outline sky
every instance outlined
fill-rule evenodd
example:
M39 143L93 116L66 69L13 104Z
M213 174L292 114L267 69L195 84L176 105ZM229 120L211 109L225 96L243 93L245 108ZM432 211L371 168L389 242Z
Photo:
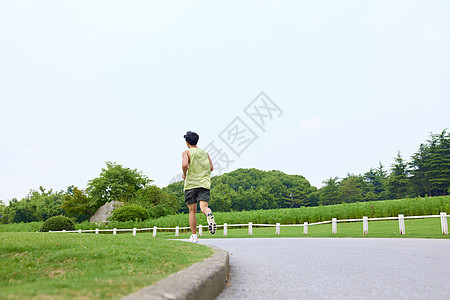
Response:
M388 170L399 150L406 161L430 135L450 127L450 1L309 1L79 1L32 1L0 0L0 199L6 202L15 197L19 200L40 186L58 191L73 185L83 189L99 174L109 161L140 171L162 188L172 182L181 173L181 154L186 148L183 136L189 129L201 135L198 146L208 150L216 163L215 175L241 168L254 168L302 175L318 188L330 177L345 177L347 173L360 174L378 166L380 161Z

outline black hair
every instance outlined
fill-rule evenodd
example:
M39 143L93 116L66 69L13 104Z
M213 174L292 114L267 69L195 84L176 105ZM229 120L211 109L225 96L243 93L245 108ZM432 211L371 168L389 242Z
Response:
M184 136L185 140L191 145L197 145L197 143L199 139L199 135L197 133L190 131L188 131Z

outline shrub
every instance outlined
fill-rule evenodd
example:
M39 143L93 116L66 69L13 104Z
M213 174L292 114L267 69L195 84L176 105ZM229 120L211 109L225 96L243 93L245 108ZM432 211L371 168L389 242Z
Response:
M56 231L60 231L64 230L71 231L75 230L75 226L74 222L70 219L66 217L62 216L55 216L50 218L45 221L40 229L40 232Z
M123 222L135 220L145 220L149 218L150 216L148 210L143 207L139 205L133 204L129 204L124 206L123 206L113 211L113 215L109 218L114 221Z

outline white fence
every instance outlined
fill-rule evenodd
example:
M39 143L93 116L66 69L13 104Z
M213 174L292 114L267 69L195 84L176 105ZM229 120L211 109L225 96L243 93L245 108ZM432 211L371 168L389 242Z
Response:
M447 219L450 215L447 215L446 212L441 212L440 215L418 216L405 216L401 214L396 217L373 218L369 218L365 216L361 219L347 219L339 220L333 217L331 221L326 221L314 223L305 222L302 224L297 224L281 225L280 223L272 224L254 224L250 222L247 224L229 224L225 223L222 225L217 225L217 227L223 227L223 235L227 236L229 227L248 227L248 232L249 236L253 236L253 227L275 227L275 234L280 236L281 227L303 227L303 234L307 236L309 226L332 223L332 234L337 234L337 223L350 222L363 222L363 226L362 231L364 236L369 233L369 221L394 220L399 220L399 233L403 236L406 232L405 223L404 219L414 219L437 218L441 218L441 229L443 235L448 235L448 226ZM186 230L191 228L189 227L181 227L177 226L174 228L160 228L156 227L151 228L115 229L105 229L83 230L80 229L75 231L54 231L52 232L82 233L95 232L95 234L99 234L99 232L112 232L113 234L117 234L117 232L133 232L133 236L136 236L137 231L153 231L153 237L156 237L157 231L160 230L174 230L176 238L179 234L180 230ZM199 224L198 231L199 236L202 236L203 226Z

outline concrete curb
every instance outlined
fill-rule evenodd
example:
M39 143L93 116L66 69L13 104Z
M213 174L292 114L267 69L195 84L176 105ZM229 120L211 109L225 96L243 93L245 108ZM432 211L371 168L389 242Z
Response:
M197 263L166 278L150 286L144 288L133 294L124 297L122 300L139 300L143 299L156 300L195 300L193 299L211 300L215 299L225 287L229 270L229 253L219 248L213 246L209 246L216 251L211 257L204 260L203 262Z

